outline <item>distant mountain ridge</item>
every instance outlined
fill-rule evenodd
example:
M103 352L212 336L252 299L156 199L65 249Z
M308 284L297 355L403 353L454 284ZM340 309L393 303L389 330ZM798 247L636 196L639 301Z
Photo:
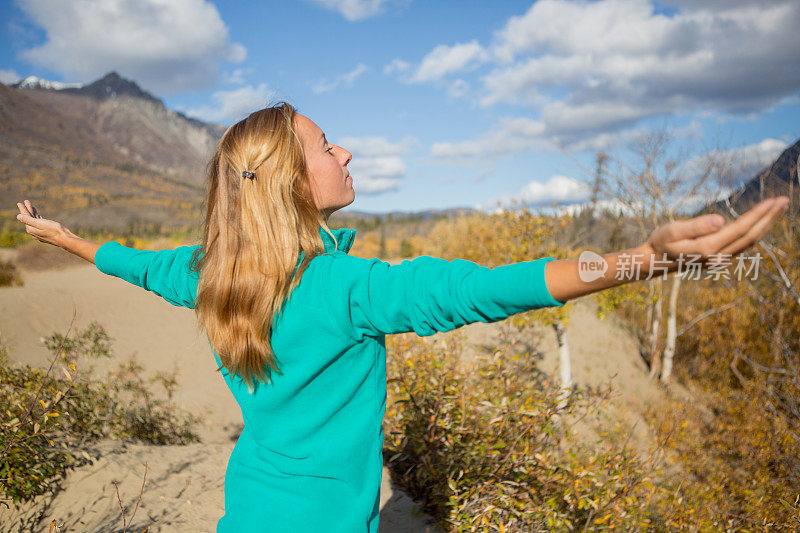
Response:
M433 209L401 211L396 210L384 213L369 213L364 211L343 209L337 213L342 217L350 217L358 219L379 220L383 222L391 219L396 220L403 220L411 218L422 220L428 220L432 218L457 216L470 214L476 211L474 208L466 207L457 207L453 208Z
M29 76L9 86L18 89L33 89L53 91L63 94L70 94L88 97L100 101L126 96L148 101L167 109L162 100L142 89L135 81L124 78L113 70L101 78L86 85L79 83L65 83L46 80L33 76ZM206 130L213 136L219 138L226 128L221 125L208 123L198 119L190 117L179 111L171 111L193 125Z
M46 80L33 76L29 76L11 85L12 88L21 89L32 89L56 91L66 94L72 94L91 97L97 100L103 100L126 95L132 97L159 103L163 105L162 101L144 90L134 81L123 78L113 70L101 78L86 85L78 83L63 83Z

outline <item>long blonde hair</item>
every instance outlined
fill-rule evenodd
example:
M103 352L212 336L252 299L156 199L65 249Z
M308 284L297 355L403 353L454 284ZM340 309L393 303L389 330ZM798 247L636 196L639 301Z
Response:
M256 381L271 382L271 371L281 372L270 342L274 321L311 260L325 250L319 231L321 225L330 235L330 230L315 206L302 146L293 122L297 110L285 101L275 105L255 112L229 128L224 134L207 168L208 190L203 242L193 257L192 270L200 271L195 308L199 330L205 329L213 349L217 352L224 367L244 380L252 393ZM255 179L242 178L243 171L254 172ZM301 250L305 256L298 267Z

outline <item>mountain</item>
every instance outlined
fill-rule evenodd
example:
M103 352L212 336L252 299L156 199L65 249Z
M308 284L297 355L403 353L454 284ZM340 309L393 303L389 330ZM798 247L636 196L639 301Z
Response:
M115 98L123 96L127 96L163 105L161 100L141 89L134 81L125 79L115 72L110 72L100 79L93 82L88 85L76 87L66 87L60 90L64 93L87 96L101 101L110 98Z
M764 198L785 195L797 202L800 195L800 177L798 173L800 162L800 139L781 153L779 157L736 191L726 198L738 214L742 214ZM702 210L699 214L707 212L718 212L730 215L724 198Z
M206 131L217 141L226 129L223 125L205 123L197 119L188 117L182 113L174 111L169 111L160 99L145 91L134 81L122 77L116 72L112 71L101 78L86 85L78 84L67 84L45 80L33 76L29 76L11 86L20 89L37 89L41 91L46 91L50 94L66 94L86 97L97 102L103 102L110 99L116 100L122 97L127 97L140 101L150 102L157 111L168 111L189 124Z
M141 223L179 225L197 221L198 212L193 212L203 199L206 165L226 126L205 123L168 109L161 100L145 91L134 82L113 72L85 85L66 85L28 77L11 87L0 84L0 203L0 226L17 212L15 203L25 198L38 203L43 212L61 216L63 222L88 228L111 227L118 229Z
M29 89L38 89L61 90L69 88L78 88L82 86L80 83L76 83L70 84L46 80L33 76L29 76L11 85L12 88Z

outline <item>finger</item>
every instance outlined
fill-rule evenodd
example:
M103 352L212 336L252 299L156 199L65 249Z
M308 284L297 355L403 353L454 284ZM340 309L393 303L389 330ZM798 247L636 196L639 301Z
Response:
M751 225L762 215L766 213L775 200L774 198L768 198L759 203L746 213L738 218L737 221L721 228L721 225L714 225L715 222L724 224L725 219L721 215L715 214L709 214L700 216L687 220L676 221L670 224L670 233L666 238L668 242L672 241L676 253L680 253L681 249L687 246L695 247L696 242L692 240L712 233L725 235L724 239L733 240L733 233L738 237L744 234ZM721 247L724 238L719 238Z
M24 214L21 213L16 216L16 218L27 225L32 227L36 229L43 229L38 226L37 219L26 213Z
M682 225L678 231L684 234L694 234L696 238L686 237L671 243L668 248L669 253L675 255L691 253L693 254L705 249L704 255L709 254L744 236L755 223L768 212L775 202L775 198L768 198L758 204L734 221L721 228L711 228L712 217L720 215L705 215L684 221L680 221Z
M687 244L692 239L718 230L724 223L724 219L721 215L715 214L706 214L691 219L674 221L669 226L669 234L664 236L667 242L672 242L679 245L685 241Z
M768 198L761 202L733 222L729 223L718 231L705 235L693 240L689 245L696 250L706 250L706 253L712 253L716 250L720 250L729 244L739 239L744 239L752 228L762 219L769 214L776 204L780 205L782 203L780 198Z
M721 253L737 254L748 248L761 239L771 228L774 222L785 212L788 207L788 203L778 201L769 214L765 216L754 225L746 235L727 245L721 250Z
M696 250L700 250L703 255L707 255L723 253L733 254L746 248L751 245L767 231L776 217L785 209L787 202L781 198L773 199L770 208L758 218L754 219L751 215L755 208L721 230L707 236L695 240L691 246Z
M31 214L34 218L40 218L40 215L39 215L37 210L36 209L29 200L25 200L25 203L29 210Z
M31 214L25 204L21 202L17 202L17 206L20 210L20 213L24 215L29 215Z

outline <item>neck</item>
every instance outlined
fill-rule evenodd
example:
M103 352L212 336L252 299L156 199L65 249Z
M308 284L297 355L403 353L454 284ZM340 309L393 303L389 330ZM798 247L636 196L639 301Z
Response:
M336 209L327 208L320 210L319 209L319 214L322 219L325 223L327 226L329 217L332 215L335 210Z

